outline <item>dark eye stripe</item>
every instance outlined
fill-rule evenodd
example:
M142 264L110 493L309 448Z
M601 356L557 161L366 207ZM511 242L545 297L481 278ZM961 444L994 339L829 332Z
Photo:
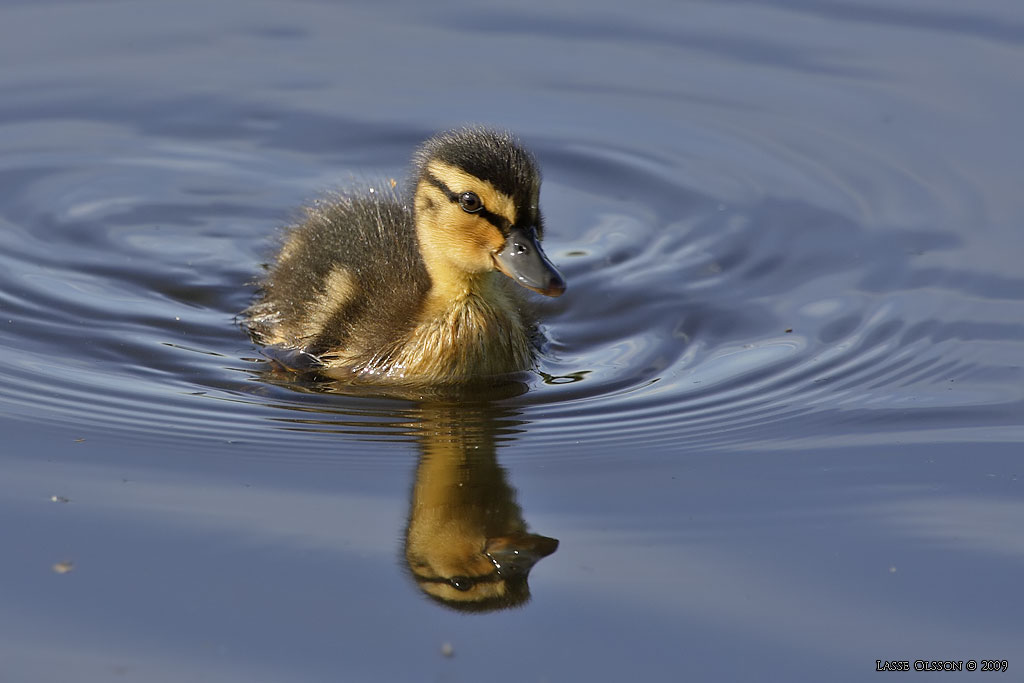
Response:
M426 577L413 572L416 580L421 583L442 583L450 585L458 590L463 591L467 590L478 584L485 583L493 583L503 580L496 570L491 573L479 576L433 577Z
M450 201L457 203L459 199L459 195L455 193L444 183L434 175L428 173L426 177L431 183L442 191Z
M500 231L503 235L507 236L511 228L511 224L508 219L500 215L490 211L485 206L472 213L484 218ZM460 195L454 192L442 181L432 174L428 173L426 176L429 182L442 191L449 200L454 203L459 203Z

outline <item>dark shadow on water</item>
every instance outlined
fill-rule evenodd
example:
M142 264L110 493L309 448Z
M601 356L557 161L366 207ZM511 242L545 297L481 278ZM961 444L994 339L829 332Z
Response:
M583 16L576 14L570 18L510 11L492 10L479 17L476 30L504 34L556 37L561 41L603 41L624 44L655 45L666 48L696 51L718 57L761 64L768 63L807 73L854 77L872 77L872 73L865 69L844 65L836 58L831 64L827 58L836 56L828 51L811 49L776 41L752 39L749 35L740 35L724 32L713 34L690 30L662 22L655 26L634 22L623 22L619 17L603 16L596 13Z
M792 0L765 2L757 0L757 5L778 6L789 12L799 12L823 17L836 22L854 22L891 28L900 27L960 35L967 35L989 40L1018 45L1024 42L1024 24L1001 17L986 16L966 11L943 11L935 6L925 3L914 9L890 6L893 3L874 3L810 2L806 0ZM729 4L755 4L748 0L725 0ZM713 0L718 4L724 4L719 0Z

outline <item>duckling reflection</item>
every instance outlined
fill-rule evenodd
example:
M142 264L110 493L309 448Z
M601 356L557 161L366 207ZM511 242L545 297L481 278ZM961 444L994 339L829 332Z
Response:
M514 424L510 419L498 419L493 408L473 409L464 405L424 406L421 421L421 452L412 494L404 553L410 571L420 590L438 603L462 611L489 611L522 605L529 600L528 574L536 562L557 550L558 540L528 532L514 489L507 482L506 473L496 460L496 435L500 429Z
M388 387L386 392L378 388L345 383L320 375L315 368L290 367L271 356L255 374L264 385L277 385L299 393L374 399L395 399L419 402L410 413L402 411L403 420L389 424L414 434L419 446L419 459L412 491L403 552L411 577L424 594L440 604L462 611L485 612L522 605L529 600L528 574L537 561L557 550L558 540L529 532L515 494L496 458L498 440L510 440L519 424L512 409L501 408L492 403L522 395L529 387L514 378L483 384L440 387ZM287 418L308 430L327 426L334 432L365 437L367 421L339 419L338 406L331 404L317 420L315 406L303 409L301 418ZM378 418L395 418L394 410L374 411L349 407L353 413L370 414ZM295 406L281 406L292 412Z

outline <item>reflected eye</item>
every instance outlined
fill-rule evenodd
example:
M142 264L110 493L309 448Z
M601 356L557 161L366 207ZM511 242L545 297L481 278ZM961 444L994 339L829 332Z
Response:
M474 583L469 577L454 577L449 580L449 584L458 591L467 591L473 587ZM470 192L465 194L471 194Z
M459 204L463 210L470 213L474 213L480 210L483 206L479 196L472 192L463 192L459 198Z

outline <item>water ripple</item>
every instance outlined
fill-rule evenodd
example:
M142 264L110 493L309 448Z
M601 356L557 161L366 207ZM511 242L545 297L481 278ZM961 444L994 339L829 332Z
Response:
M538 302L548 340L536 372L521 376L501 394L462 396L467 405L483 400L501 407L510 422L498 432L500 442L518 441L523 454L570 458L563 446L576 443L573 458L619 452L638 441L675 450L736 448L815 433L816 425L830 424L830 438L886 416L933 413L950 426L976 424L979 411L990 410L983 424L1011 429L1012 408L1021 404L1021 391L992 377L1013 352L1000 346L1023 337L1024 326L1004 319L1001 306L1024 299L1024 280L1012 276L917 262L923 255L957 251L960 242L945 232L896 225L880 232L832 205L753 194L748 202L728 201L682 183L673 158L578 140L539 141L536 149L549 179L544 198L549 215L549 250L572 284L563 298ZM0 342L7 351L1 370L0 398L19 414L75 423L87 428L242 444L255 454L283 450L307 433L302 457L363 457L337 440L410 442L418 438L421 404L438 396L392 396L274 372L274 366L232 320L252 297L252 282L289 210L317 188L263 193L281 177L283 157L153 142L130 153L102 148L95 157L47 154L45 161L8 157L0 170L8 182L0 243ZM744 153L752 139L735 139L751 188L756 174L812 175L816 166L796 148L780 153L780 142ZM869 165L891 183L928 190L895 167L888 169L850 149L850 160L837 174ZM831 176L818 179L865 207L876 200L866 187ZM323 172L290 159L295 178L319 179ZM395 150L414 133L398 130L384 150ZM396 150L384 171L398 174L405 160ZM387 139L387 130L364 126L367 139ZM958 353L953 343L967 339L978 346Z

